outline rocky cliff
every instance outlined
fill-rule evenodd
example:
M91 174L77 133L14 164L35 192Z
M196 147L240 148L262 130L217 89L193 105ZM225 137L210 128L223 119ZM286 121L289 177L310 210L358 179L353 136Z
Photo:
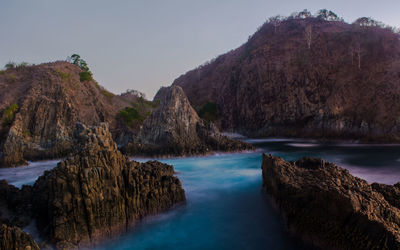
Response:
M0 249L9 250L39 250L39 248L37 244L33 238L29 234L22 232L21 228L9 226L2 224L0 227Z
M285 136L327 138L343 138L380 141L400 141L400 135L400 37L390 29L373 23L357 22L349 24L339 20L332 21L322 18L293 16L288 18L268 21L243 45L177 78L173 84L182 87L194 108L199 111L209 103L213 103L219 108L219 116L214 117L223 130L230 130L253 136Z
M0 146L1 150L0 157L0 165L7 166L14 166L24 164L26 159L30 160L61 157L66 155L70 150L73 143L73 133L76 121L89 125L97 125L101 122L108 122L113 130L117 126L115 118L118 111L129 104L129 100L124 100L110 93L97 84L94 80L80 82L80 75L82 71L78 66L65 62L59 62L30 66L18 67L1 71L0 78Z
M204 154L213 151L233 151L253 149L251 145L239 141L233 140L219 133L218 129L211 123L207 124L199 117L197 113L192 107L182 89L178 86L172 86L167 88L165 87L161 88L154 99L159 105L143 123L137 137L137 141L123 148L124 152L131 154L172 155L183 155Z
M80 122L89 126L98 125L102 122L107 122L115 140L127 152L132 153L163 154L202 153L213 149L226 151L249 147L241 143L233 141L219 135L214 128L205 126L191 106L183 92L175 92L165 100L157 98L154 102L146 100L143 94L137 91L130 90L120 95L115 95L107 91L92 79L83 80L79 77L83 72L81 68L71 63L60 61L58 62L29 66L20 66L0 71L0 167L11 167L26 164L26 160L34 160L64 157L72 150L74 141L73 135L76 122ZM158 109L157 114L148 117L154 109ZM144 129L139 137L142 124ZM160 100L164 103L159 107ZM164 134L172 132L171 136ZM199 139L200 134L204 137ZM143 144L147 145L144 149ZM156 144L157 148L152 147Z
M7 190L1 198L1 203L8 205L1 215L11 222L14 218L22 215L36 221L38 231L47 242L59 249L67 248L88 247L95 245L104 240L126 232L136 225L138 221L148 215L153 215L171 208L177 203L185 201L185 195L180 182L174 175L173 167L156 161L141 163L130 161L118 151L106 124L102 123L99 127L88 127L82 124L78 124L74 134L75 151L65 160L59 163L57 167L41 176L31 188L25 187L21 190L7 185L2 181L1 190ZM27 225L30 221L18 221L21 227ZM13 210L16 206L20 207L23 211Z
M397 200L400 194L399 183L393 186L377 184L370 185L365 181L352 175L346 170L320 159L310 158L304 158L294 162L287 162L278 157L263 155L262 167L263 187L273 198L283 213L289 229L307 242L323 249L400 249L400 207Z

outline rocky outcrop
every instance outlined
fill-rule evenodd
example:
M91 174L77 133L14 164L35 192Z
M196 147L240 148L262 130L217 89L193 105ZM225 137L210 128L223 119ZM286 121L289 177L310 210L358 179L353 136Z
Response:
M400 249L400 212L397 200L399 192L398 185L393 186L374 184L370 185L366 181L351 175L348 171L328 162L313 158L304 158L294 162L287 162L281 158L268 155L263 155L262 167L263 187L273 198L283 213L289 229L307 242L323 249Z
M252 145L238 141L233 140L220 134L217 128L212 124L206 124L192 107L182 89L178 86L172 86L167 88L165 87L161 88L153 100L161 103L144 122L138 134L137 141L121 149L128 154L174 155L184 155L203 154L218 150L223 151L233 151L253 149Z
M398 99L400 95L400 45L399 34L393 32L389 29L376 26L363 26L337 21L329 21L319 18L310 17L306 18L290 17L278 23L267 22L244 44L238 48L218 57L212 61L186 73L175 80L173 84L182 87L194 108L198 110L208 102L214 102L218 107L221 115L220 122L222 129L241 133L252 137L273 136L304 137L335 139L354 139L368 141L400 141L400 103ZM305 36L306 31L312 31L312 45L308 48Z
M12 209L18 205L25 210L19 214L27 214L36 221L37 228L43 238L58 249L84 247L89 247L95 245L104 240L126 232L136 225L141 219L148 215L153 215L171 208L177 203L185 201L185 194L179 179L175 177L173 167L156 161L141 163L131 161L118 151L106 124L102 123L99 127L88 127L82 124L78 123L74 136L75 149L73 153L52 170L47 172L36 181L29 191L26 186L21 190L3 183L0 188L7 191L1 197L1 202L6 203L11 213L7 217L13 219L19 212Z
M68 154L73 146L73 134L76 122L81 122L87 125L97 125L102 122L108 122L113 131L117 125L115 118L118 111L126 106L130 105L129 98L121 98L110 93L101 87L94 80L81 82L79 74L83 71L77 66L66 62L59 62L15 68L4 71L0 75L0 166L17 166L25 163L29 160L45 159L63 157Z
M3 223L0 227L0 249L9 250L37 250L41 249L39 247L33 238L28 234L22 231L20 228L16 227L8 226L4 224Z

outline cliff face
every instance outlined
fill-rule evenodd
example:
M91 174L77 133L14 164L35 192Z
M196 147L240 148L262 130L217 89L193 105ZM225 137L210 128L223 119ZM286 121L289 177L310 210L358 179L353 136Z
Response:
M144 122L138 134L137 142L125 148L125 152L131 153L161 154L180 155L203 154L213 150L234 151L239 150L252 149L251 145L237 141L232 140L220 134L216 127L211 124L206 125L190 104L183 90L178 86L172 86L167 88L161 88L154 99L159 105Z
M118 110L125 106L128 101L121 100L104 90L94 81L80 82L79 74L81 70L78 66L65 62L56 62L34 66L21 67L4 71L0 75L0 113L2 120L0 126L0 146L2 150L0 157L0 165L7 166L14 166L23 164L26 159L32 160L65 156L70 150L73 143L73 133L76 121L89 125L97 125L101 122L108 122L113 130L116 126L115 116Z
M11 212L5 219L11 220L22 214L36 220L37 227L43 238L58 249L84 247L89 247L95 245L104 240L121 234L132 228L139 220L148 215L156 214L171 208L177 203L185 201L185 195L180 182L174 175L173 167L156 161L144 163L132 162L118 151L106 124L102 123L99 127L88 127L79 123L74 135L75 151L65 160L59 163L57 167L41 176L30 190L20 190L10 186L3 185L2 189L7 190L5 199L0 196ZM26 210L19 212L12 209L17 205ZM30 221L24 221L21 226L26 225Z
M40 249L37 244L32 237L28 234L23 232L20 228L16 227L11 227L4 224L3 223L0 227L0 249L9 250L38 250Z
M304 158L295 162L287 162L278 157L263 155L262 169L263 177L263 188L272 196L283 213L290 231L294 232L307 242L323 249L400 249L400 207L397 201L400 192L397 184L393 186L377 184L370 185L365 181L351 175L348 171L320 159Z
M209 101L216 103L221 113L220 121L222 129L241 132L251 136L285 136L339 138L349 138L371 140L400 141L400 77L400 46L399 35L388 29L373 26L369 27L349 24L339 21L327 21L312 17L304 19L293 18L282 21L276 28L272 23L265 23L243 46L218 57L213 61L181 76L174 81L173 85L181 86L187 95L196 111ZM307 36L311 43L308 48Z

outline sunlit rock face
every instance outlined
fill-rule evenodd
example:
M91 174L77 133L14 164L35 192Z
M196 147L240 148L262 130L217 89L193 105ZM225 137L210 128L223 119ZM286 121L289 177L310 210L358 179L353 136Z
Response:
M397 200L400 196L400 191L397 185L392 186L388 185L370 184L363 180L353 176L346 170L317 158L303 158L295 162L286 162L281 158L263 154L262 168L263 180L263 188L272 196L283 213L290 230L308 242L324 249L400 249L400 207Z
M138 136L137 142L123 148L123 151L129 154L141 153L145 154L162 155L183 155L204 154L213 151L236 151L253 149L253 147L249 144L234 140L222 135L213 124L207 124L198 116L197 112L193 109L181 87L178 86L162 87L153 100L160 103L158 108L154 110L148 118L144 122Z
M16 207L27 208L23 211L16 211L35 220L42 237L50 244L59 249L94 246L106 239L122 234L135 226L138 221L148 215L156 214L171 208L177 203L185 201L185 194L180 182L174 175L173 167L156 161L141 163L130 161L118 151L107 125L103 123L97 127L89 127L78 123L74 134L75 142L75 152L59 163L57 167L47 172L36 181L33 187L25 187L21 190L5 184L1 186L7 194L3 200L9 207ZM25 222L20 222L21 226L28 224L29 220Z

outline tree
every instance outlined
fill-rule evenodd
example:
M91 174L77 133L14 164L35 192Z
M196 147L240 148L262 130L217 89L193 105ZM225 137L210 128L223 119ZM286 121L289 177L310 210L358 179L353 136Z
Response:
M276 34L277 29L281 23L283 19L283 17L279 15L269 18L269 22L274 26L274 30Z
M306 9L304 9L304 10L298 13L297 17L300 18L304 19L305 18L311 17L313 15Z
M352 23L355 25L362 27L380 26L382 26L384 25L380 22L368 17L362 17L360 18L359 18L355 21Z
M73 54L70 58L70 62L73 64L78 65L81 57L77 54Z
M309 49L311 48L312 38L312 25L310 24L306 26L305 31L305 37L307 42L308 48Z
M9 61L11 62L8 62L5 66L6 69L11 69L16 67L16 63Z
M339 16L335 13L329 10L326 9L322 9L317 12L317 18L318 18L329 21L341 21L342 19L338 17Z

